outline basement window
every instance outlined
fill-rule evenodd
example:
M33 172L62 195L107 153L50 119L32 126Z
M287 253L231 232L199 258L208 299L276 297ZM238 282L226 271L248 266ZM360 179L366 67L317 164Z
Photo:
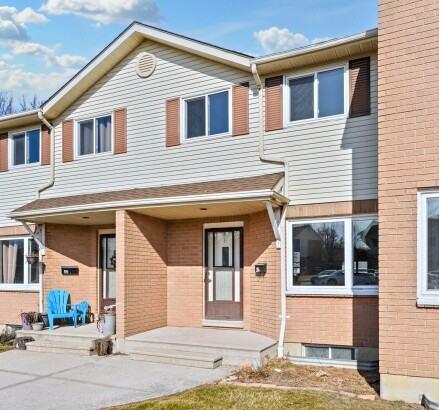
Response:
M315 345L304 345L304 356L308 358L324 359L335 360L356 360L356 348L350 347L327 346Z

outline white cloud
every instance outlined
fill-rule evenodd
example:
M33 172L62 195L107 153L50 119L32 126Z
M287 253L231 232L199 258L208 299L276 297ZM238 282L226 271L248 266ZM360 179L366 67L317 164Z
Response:
M316 38L311 40L301 33L294 33L285 28L281 29L275 26L268 29L258 31L253 34L255 38L266 53L273 53L305 46L311 44L326 40L325 38Z
M130 23L135 20L141 21L147 23L156 24L160 22L161 18L159 14L159 9L156 0L58 0L49 0L39 9L55 15L66 14L74 14L103 24L114 23Z
M47 66L52 67L58 67L68 69L73 68L77 68L83 65L86 61L85 57L79 56L75 56L67 54L61 55L60 56L56 55L55 49L50 48L41 44L28 42L26 43L17 43L12 50L13 55L25 55L39 57L43 58L45 61Z
M0 39L5 40L9 40L26 41L30 39L27 30L26 23L43 23L47 22L47 18L43 14L39 14L29 7L26 8L20 12L15 7L3 6L0 9Z
M0 82L2 85L2 89L13 92L15 96L22 95L38 95L39 98L43 99L48 97L70 78L72 73L68 71L62 73L58 72L51 72L46 74L27 71L25 71L21 65L16 65L8 64L4 62L0 62Z
M31 23L45 23L48 21L45 15L38 13L31 8L29 7L28 7L23 10L17 14L16 13L15 20L19 23L24 23L22 24Z

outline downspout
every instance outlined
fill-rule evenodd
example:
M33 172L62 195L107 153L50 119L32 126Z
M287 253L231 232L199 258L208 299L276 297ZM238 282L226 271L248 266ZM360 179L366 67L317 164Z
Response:
M45 119L41 110L38 113L39 119L49 128L50 132L50 177L49 181L46 185L42 187L37 190L37 199L39 199L42 192L48 189L54 185L55 181L55 144L54 127Z
M259 98L259 156L261 161L274 164L279 164L284 166L284 196L289 198L289 168L288 159L265 155L264 144L264 130L263 99L264 87L257 70L256 64L252 63L251 68L258 90ZM278 345L278 357L280 358L284 356L284 342L287 316L286 307L286 214L287 206L284 206L282 210L280 224L281 248L281 313L280 317L281 321L280 331Z

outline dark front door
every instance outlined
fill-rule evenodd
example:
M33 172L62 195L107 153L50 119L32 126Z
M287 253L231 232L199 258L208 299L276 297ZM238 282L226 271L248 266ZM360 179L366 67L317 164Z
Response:
M100 290L101 309L107 306L116 304L116 239L114 234L100 235Z
M227 229L210 229L205 231L205 318L209 320L242 320L243 315L242 302L243 252L243 232L242 228L229 228Z

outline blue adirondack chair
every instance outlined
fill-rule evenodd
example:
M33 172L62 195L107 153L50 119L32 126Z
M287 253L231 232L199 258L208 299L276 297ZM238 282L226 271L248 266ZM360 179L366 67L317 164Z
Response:
M82 326L84 326L86 323L86 317L89 307L89 303L86 301L81 301L80 303L76 305L76 317L81 317Z
M48 295L46 299L48 303L47 310L50 330L54 330L54 319L58 319L65 318L70 320L74 322L74 327L76 327L77 321L76 305L72 305L67 303L69 298L69 293L64 290L50 290Z

